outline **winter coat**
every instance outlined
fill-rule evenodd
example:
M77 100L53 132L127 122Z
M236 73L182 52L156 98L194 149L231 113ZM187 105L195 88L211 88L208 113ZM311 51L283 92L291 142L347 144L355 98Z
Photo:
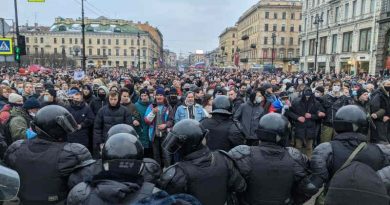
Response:
M245 134L246 139L258 139L257 135L256 134L256 130L258 129L260 118L264 115L268 113L268 108L270 107L270 103L265 103L264 100L262 104L255 104L250 101L245 102L247 103L241 104L241 105L238 110L234 113L234 120L238 122L239 126ZM265 107L261 106L264 105Z
M322 106L324 110L326 115L324 119L324 125L331 127L332 127L333 123L333 120L337 111L342 107L346 105L350 105L355 103L354 102L353 99L343 95L339 96L341 97L336 97L330 94L326 94L328 95L323 96L322 101Z
M377 119L373 119L374 125L375 123L376 128L371 129L371 139L375 142L383 141L384 142L389 142L390 138L389 121L385 122L383 122L383 117L385 116L389 116L390 118L390 98L389 94L385 91L383 87L381 87L378 92L371 101L371 111L372 115L374 113L378 116Z
M22 139L26 139L26 132L29 127L30 129L30 121L31 123L32 119L30 116L23 108L19 107L13 107L11 111L10 112L10 117L9 126L10 132L12 139L12 141L14 141Z
M317 132L317 126L316 128L317 122L315 121L319 120L318 113L320 110L321 104L317 101L316 101L314 96L311 96L307 102L305 95L304 97L304 94L301 98L297 98L297 99L293 101L292 105L288 111L287 110L286 114L289 118L293 120L295 129L295 135L297 138L306 139L312 139L316 138ZM305 122L303 123L299 122L298 119L300 117L305 117L305 113L309 113L311 114L311 118L305 118Z
M240 106L240 105L244 103L244 100L242 98L238 97L237 97L233 100L232 104L233 102L233 109L232 113L234 113Z
M182 120L187 119L189 119L189 109L187 106L183 105L182 105L178 107L175 113L175 123L177 123ZM199 122L200 121L205 118L206 118L206 114L202 106L198 104L195 104L193 107L193 111L194 119Z
M146 123L143 117L145 114L147 109L150 104L151 103L144 103L139 100L135 105L136 108L138 113L142 116L140 120L140 124L141 130L140 128L137 132L140 138L140 140L144 148L149 148L149 138L148 133L149 127Z
M115 125L120 124L126 124L131 125L133 121L130 111L125 107L123 106L117 106L113 107L109 105L107 105L102 108L101 108L96 116L94 123L94 144L98 144L103 143L107 140L107 134L110 128Z
M156 122L156 116L153 112L153 104L149 105L145 113L144 119L145 121L149 126L148 134L150 142L154 142L157 127ZM161 120L162 124L166 124L166 128L162 131L164 136L165 135L166 135L169 128L173 127L173 119L172 112L173 114L172 108L167 104L163 104L165 105L158 105L159 110L162 114L161 116Z
M70 134L68 134L68 142L74 143L78 143L88 147L89 143L89 130L93 127L95 116L89 106L85 103L81 104L83 105L72 105L68 107L67 108L74 118L76 120L77 124L81 125L81 129L74 132Z
M91 109L96 116L100 109L106 105L107 105L108 101L107 99L108 95L109 92L107 87L105 86L101 86L98 88L98 92L100 90L104 90L106 94L106 97L104 99L97 97L91 101L90 105Z
M0 109L2 109L4 105L8 104L9 103L7 98L6 98L2 96L0 96Z
M84 88L87 88L89 90L89 94L87 96L83 95L84 100L89 106L90 104L90 103L97 97L93 95L93 90L91 86L89 85L84 85Z

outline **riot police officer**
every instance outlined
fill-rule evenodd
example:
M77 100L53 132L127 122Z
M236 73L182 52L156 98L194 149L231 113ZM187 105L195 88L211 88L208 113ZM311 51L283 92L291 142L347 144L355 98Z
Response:
M102 157L103 169L99 174L95 175L92 179L77 185L70 191L68 198L68 205L77 205L82 204L89 205L128 204L132 204L159 191L154 184L144 181L141 171L144 165L143 158L143 148L141 142L133 135L126 133L119 133L109 137L104 146L102 152Z
M232 117L232 112L233 108L232 103L227 96L220 96L222 95L216 97L213 101L212 106L212 117L204 119L201 123L202 126L209 131L208 135L206 137L206 144L211 151L217 150L221 150L228 151L233 148L239 145L245 144L245 137L238 127L238 126L234 121Z
M202 144L202 140L206 136L207 132L197 121L191 119L187 119L181 121L175 125L163 143L163 148L170 153L177 153L184 159L169 168L162 174L160 181L160 188L166 191L170 194L181 193L186 193L195 196L204 205L222 205L226 203L231 195L231 192L241 192L245 190L246 186L245 181L234 166L233 162L226 153L222 151L212 152L207 147Z
M287 139L289 135L289 123L285 117L277 113L271 113L264 116L260 119L257 135L261 143L257 146L251 146L241 145L232 149L229 154L235 161L242 176L246 179L247 185L247 189L240 197L240 202L245 205L254 204L260 204L264 205L273 204L297 204L302 203L309 199L317 191L313 185L311 185L308 176L308 158L296 149L291 147L285 147Z
M145 181L147 182L156 183L159 178L161 174L161 168L159 164L154 160L149 158L143 158L143 168L141 169L141 173L143 176ZM82 172L84 172L83 174L79 174L77 173L72 175L72 181L76 181L78 182L87 180L84 177L85 173L89 173L87 177L92 176L99 174L102 170L103 168L102 161L103 160L99 159L92 165L87 168ZM138 137L137 133L133 127L127 124L119 124L110 128L110 129L107 134L108 139L109 138L115 134L124 133L130 134L134 136Z
M363 145L362 149L353 157L353 161L364 163L376 171L380 170L389 165L390 150L389 146L380 144L362 144L368 141L367 135L368 127L367 115L362 109L355 105L349 105L341 108L336 112L334 123L334 128L337 134L331 142L326 142L319 145L315 148L311 160L312 175L311 179L313 183L317 188L321 188L325 182L325 193L328 187L328 183L336 172L339 170L351 155L359 146Z
M37 137L30 140L19 140L13 143L7 150L5 154L5 163L11 168L15 170L19 173L21 180L21 185L19 195L22 204L38 204L42 205L49 204L64 204L67 195L70 188L67 184L68 177L75 171L79 171L95 162L92 158L87 148L80 144L65 142L68 134L77 129L77 124L71 114L63 107L56 105L49 105L38 111L32 123L33 130L37 133Z

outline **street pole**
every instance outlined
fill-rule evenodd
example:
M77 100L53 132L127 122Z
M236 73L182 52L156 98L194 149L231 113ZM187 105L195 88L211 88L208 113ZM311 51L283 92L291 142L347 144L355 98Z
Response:
M272 44L273 44L271 56L272 62L272 70L275 66L274 65L274 52L275 42L276 34L274 33L272 33L272 37L273 41Z
M140 73L141 69L141 63L140 65L141 62L140 61L141 57L140 59L141 54L140 49L141 42L140 41L140 34L139 31L137 35L138 39L138 70Z
M82 62L81 62L82 64L82 68L86 75L86 64L85 47L85 29L84 12L84 0L80 0L82 1L82 26L81 24L82 30Z
M15 24L16 38L17 40L15 41L17 46L19 46L18 44L18 40L20 35L19 30L18 19L18 15L17 11L18 13L17 4L17 0L14 0L15 14ZM19 59L18 64L18 70L21 66L21 62Z
M315 58L314 67L314 71L317 72L318 65L317 67L318 49L319 33L319 25L322 21L323 22L322 16L316 15L314 24L316 24L316 30L317 28L316 34L315 51Z
M5 22L5 19L4 18L0 18L2 23L2 37L5 38L5 24L4 26ZM5 67L6 66L7 68L7 56L4 56Z

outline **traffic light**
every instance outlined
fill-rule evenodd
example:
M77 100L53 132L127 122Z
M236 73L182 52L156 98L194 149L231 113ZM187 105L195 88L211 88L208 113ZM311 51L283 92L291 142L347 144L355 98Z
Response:
M14 49L15 51L15 55L14 58L15 56L15 61L20 62L21 51L19 47L17 46L16 45Z
M26 55L26 47L25 36L21 35L20 34L17 40L17 46L20 50L20 55Z

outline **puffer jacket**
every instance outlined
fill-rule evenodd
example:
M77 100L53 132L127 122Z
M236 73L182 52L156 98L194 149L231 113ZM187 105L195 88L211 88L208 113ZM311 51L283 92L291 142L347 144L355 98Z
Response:
M331 127L332 127L333 123L333 120L337 111L342 107L348 105L354 104L354 103L353 99L343 95L339 97L336 97L330 94L326 94L328 95L323 96L322 101L322 106L324 109L326 115L324 119L324 125Z
M184 105L180 105L177 109L175 113L175 119L174 117L175 123L177 123L182 120L187 119L189 119L189 107ZM193 107L193 111L194 119L199 122L205 118L206 118L206 114L205 111L201 105L197 104L196 103Z
M106 141L107 137L107 133L112 126L119 124L126 124L131 125L133 121L130 111L125 107L120 105L115 106L115 107L108 105L107 105L102 108L99 111L95 119L94 126L94 131L93 135L94 140L94 144L98 144L103 143Z

